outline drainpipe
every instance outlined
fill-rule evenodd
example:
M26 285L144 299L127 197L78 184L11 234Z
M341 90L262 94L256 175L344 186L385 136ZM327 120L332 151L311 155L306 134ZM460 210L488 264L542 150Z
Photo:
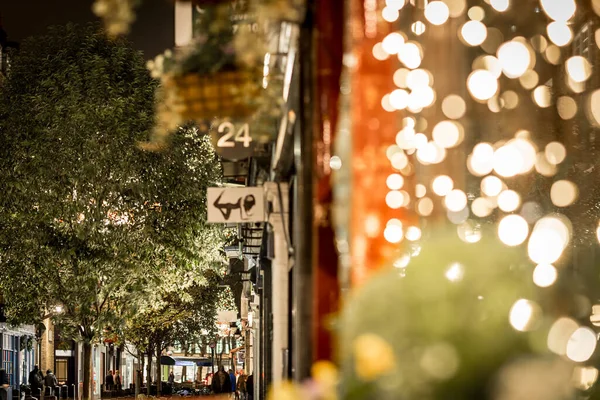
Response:
M289 256L290 252L288 222L288 195L289 191L287 183L266 182L264 186L266 199L271 206L268 221L273 229L274 243L274 252L271 264L272 290L271 294L272 310L272 358L271 362L272 368L272 383L280 382L287 377L287 371L283 370L288 361L284 361L289 347L288 342L289 278Z

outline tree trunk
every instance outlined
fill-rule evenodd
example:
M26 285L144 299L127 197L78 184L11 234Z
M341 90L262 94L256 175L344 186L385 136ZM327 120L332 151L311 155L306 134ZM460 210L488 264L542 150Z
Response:
M162 354L161 346L158 342L155 347L157 360L156 363L156 369L157 391L157 396L160 396L161 392L162 381L161 376L161 352Z
M142 382L143 379L140 379L138 371L143 371L144 359L143 355L139 350L137 352L138 356L138 360L139 360L141 365L139 370L137 369L134 372L134 381L135 398L137 399L141 391L140 390Z
M147 375L147 395L149 396L151 392L150 393L152 381L152 362L153 350L152 346L149 346L147 353L148 354Z
M82 400L89 400L92 398L93 388L93 380L91 363L92 363L91 357L92 349L91 341L88 339L83 339L83 386Z

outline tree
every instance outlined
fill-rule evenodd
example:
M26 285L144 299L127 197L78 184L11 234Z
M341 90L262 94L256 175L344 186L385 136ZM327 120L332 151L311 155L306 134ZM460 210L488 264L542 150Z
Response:
M124 327L123 340L132 343L139 349L145 352L148 356L147 374L148 378L148 394L150 394L152 363L151 362L152 356L156 355L157 363L156 367L157 385L157 393L161 393L161 366L160 361L163 350L178 343L187 351L192 346L202 340L202 335L216 334L216 319L219 294L223 289L218 286L218 273L212 270L204 270L202 274L205 284L195 284L181 291L163 292L160 302L153 306L148 305L144 312L139 313L128 320Z
M180 284L185 287L193 284L196 270L213 266L222 238L220 230L206 225L206 187L215 185L220 179L221 171L209 141L191 127L178 130L172 139L172 146L162 154L142 152L136 144L146 140L153 123L153 102L156 85L147 72L142 57L123 39L110 40L94 26L68 26L51 28L45 35L25 40L11 64L11 72L0 91L0 214L0 291L12 294L6 298L6 315L13 323L36 322L60 305L64 312L54 316L63 333L83 342L84 399L90 398L91 384L91 345L100 339L105 329L118 327L126 317L137 311L141 298L146 301L153 296L153 288L170 273L189 274L190 279Z

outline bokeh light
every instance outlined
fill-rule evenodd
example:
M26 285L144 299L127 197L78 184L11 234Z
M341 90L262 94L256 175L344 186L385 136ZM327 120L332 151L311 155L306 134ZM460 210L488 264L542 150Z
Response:
M395 190L391 190L386 196L386 204L392 209L396 209L401 208L404 202L404 196L402 192Z
M480 197L475 199L471 205L472 213L478 217L483 218L489 216L493 212L494 208L486 198Z
M503 188L503 182L497 177L492 175L486 177L482 179L481 184L481 190L485 195L493 197L499 195Z
M433 211L434 207L433 201L429 198L428 197L424 197L417 202L417 211L420 215L425 217L430 215Z
M565 22L572 18L576 11L576 7L575 0L541 0L541 6L544 11L552 20Z
M465 43L470 46L479 46L484 42L487 37L487 28L483 23L479 21L472 20L465 23L462 27L459 32L459 36L463 41Z
M445 196L454 188L454 182L449 176L443 175L435 177L432 183L432 189L435 194L439 196Z
M581 56L574 56L569 58L566 62L566 70L572 80L579 83L584 82L591 76L592 71L592 67L588 60Z
M421 229L415 226L409 226L406 231L405 236L406 239L410 241L416 241L420 239L421 237Z
M566 353L568 358L575 362L584 362L590 359L596 349L597 341L596 335L594 331L587 327L579 327L571 336L567 342Z
M398 53L405 42L404 37L400 33L396 32L392 32L385 37L382 41L382 47L385 52L392 55Z
M458 282L462 280L464 276L464 267L461 263L456 262L454 263L453 263L447 268L445 272L445 276L449 281L454 282Z
M548 335L547 343L549 350L559 355L566 355L568 342L572 335L579 327L578 323L571 319L563 317L555 321L550 328Z
M447 194L444 200L444 203L447 209L451 211L457 212L462 210L466 207L467 203L467 196L463 191L458 189L454 189Z
M491 5L496 11L501 12L507 11L510 5L510 4L509 0L491 0L490 3Z
M404 184L404 179L402 175L395 173L389 175L386 180L387 187L392 190L397 190L401 189Z
M578 108L577 104L573 98L568 96L562 96L557 99L557 111L560 117L564 120L569 120L573 118L577 113Z
M442 111L447 118L452 119L458 119L462 118L465 114L466 110L466 104L464 100L461 96L454 94L446 96L442 102Z
M568 220L564 216L555 215L542 218L536 222L528 243L528 254L530 259L537 264L553 264L559 260L570 241L571 233L570 226L567 225Z
M432 136L435 143L441 147L446 148L450 148L454 147L459 144L462 140L464 136L461 131L460 127L457 122L451 121L440 121L433 129Z
M411 69L415 69L419 67L422 61L422 52L420 46L413 42L406 42L401 48L398 54L398 58L406 67Z
M564 161L567 156L567 150L563 144L559 142L551 142L546 145L545 153L546 158L550 164L558 165Z
M397 243L401 242L403 238L403 231L402 226L399 226L395 224L388 224L384 230L384 238L389 242L394 244Z
M547 27L547 33L550 40L557 46L562 47L568 45L572 40L573 34L571 28L563 22L551 22Z
M531 62L530 53L526 45L521 42L512 40L514 41L507 42L500 46L497 53L497 56L500 62L505 75L510 78L517 78L523 75L528 69Z
M516 191L510 190L503 190L498 196L498 208L505 212L511 212L516 210L520 205L521 201L520 196Z
M442 25L449 19L450 13L448 6L442 1L435 0L428 3L425 9L425 17L428 21L434 25Z
M470 93L476 100L485 101L493 97L498 92L498 82L492 73L486 70L476 70L470 74L467 80L467 85Z
M509 322L514 329L520 331L528 331L534 329L537 318L541 311L538 304L530 300L520 299L515 302L511 308L509 316Z
M537 286L542 287L549 287L555 283L558 275L556 268L550 264L540 264L535 267L533 274L533 281Z
M516 246L522 244L527 238L529 231L529 226L526 220L522 217L518 215L506 215L500 222L498 226L498 235L500 240L505 244L509 246Z
M572 182L567 180L561 180L554 182L551 188L550 195L553 204L558 207L565 207L569 206L575 202L578 196L578 189L576 185Z

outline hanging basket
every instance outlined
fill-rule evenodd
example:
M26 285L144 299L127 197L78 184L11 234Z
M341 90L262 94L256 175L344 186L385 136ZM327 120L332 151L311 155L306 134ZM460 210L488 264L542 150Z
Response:
M168 90L172 90L175 98L174 102L175 108L184 120L203 120L218 117L247 117L252 115L258 107L257 100L260 95L260 77L256 72L245 70L235 70L233 71L224 71L205 75L191 74L167 77L165 81L165 86Z

